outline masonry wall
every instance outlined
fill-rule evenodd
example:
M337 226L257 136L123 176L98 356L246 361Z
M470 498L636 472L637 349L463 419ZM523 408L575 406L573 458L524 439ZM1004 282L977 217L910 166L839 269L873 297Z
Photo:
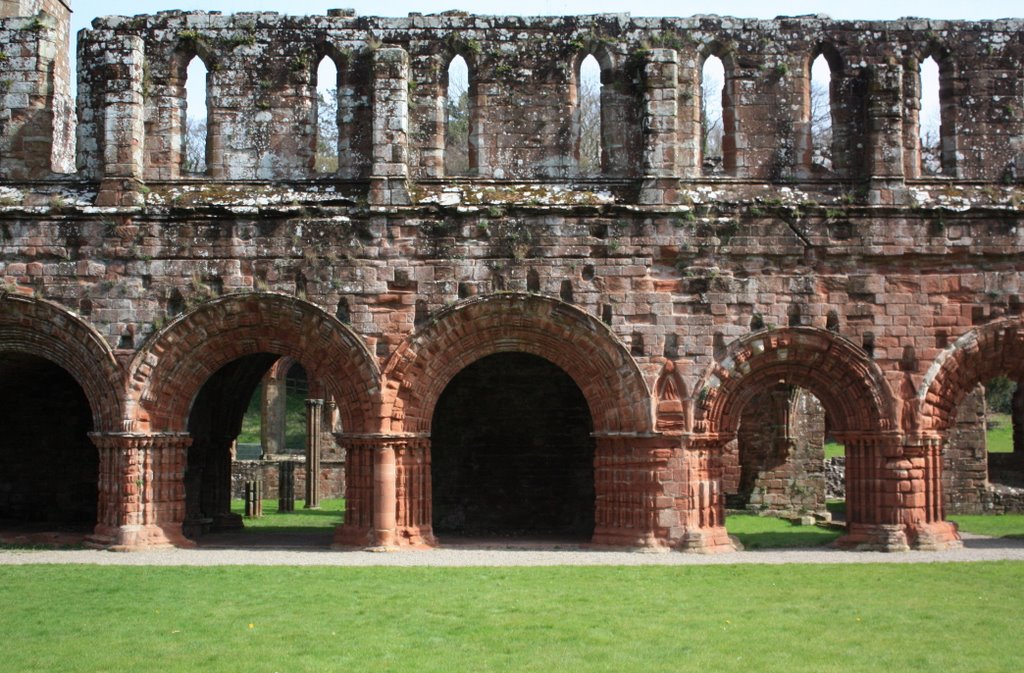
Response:
M617 541L676 536L698 524L717 529L718 446L734 430L750 392L804 381L850 433L848 461L871 467L857 488L889 483L869 471L887 469L907 488L861 502L884 502L885 511L857 510L867 525L882 525L910 507L916 525L942 519L923 473L958 401L990 370L1023 377L1014 334L1024 306L1022 251L1022 27L1020 22L838 22L816 17L759 21L714 17L635 19L622 15L557 18L478 17L455 14L384 19L334 12L328 17L167 12L152 16L103 18L79 36L77 177L0 184L0 272L6 293L61 312L105 359L94 367L110 380L87 388L112 456L121 441L148 452L150 440L116 434L140 428L168 431L153 447L176 454L156 488L174 513L191 399L220 366L250 356L252 386L274 356L333 358L319 373L361 383L358 392L335 386L351 426L338 429L359 455L345 466L363 508L352 520L369 527L374 456L401 453L396 480L416 502L394 507L412 538L429 528L429 495L424 495L430 408L445 382L403 380L468 364L452 345L541 353L576 373L595 423L597 487L615 490L596 506L598 527L647 526L651 533L606 533ZM602 177L581 179L574 154L574 71L587 53L601 62L607 158ZM443 177L442 74L455 53L466 57L471 71L471 175ZM730 117L724 176L703 176L699 146L699 71L712 52L724 60ZM313 176L314 72L325 54L339 64L344 124L337 175ZM832 62L836 170L824 176L808 170L806 102L809 63L820 51ZM184 66L196 55L209 67L208 174L183 176L180 152ZM915 72L924 56L935 55L944 73L942 176L919 176ZM543 305L550 334L520 315L505 335L451 316L485 302L506 308ZM0 315L13 326L0 347L46 346L59 359L70 349L58 330L13 318L19 305ZM160 391L146 388L157 363L176 378ZM749 360L768 350L771 363L744 381ZM228 430L234 416L211 403L203 411ZM224 458L231 432L203 439ZM24 167L36 159L25 149L0 159ZM709 411L726 389L735 395L718 417ZM700 435L684 467L678 447ZM182 315L196 327L183 337L174 328ZM0 39L17 46L25 36L10 29ZM628 399L608 399L608 390L631 391Z

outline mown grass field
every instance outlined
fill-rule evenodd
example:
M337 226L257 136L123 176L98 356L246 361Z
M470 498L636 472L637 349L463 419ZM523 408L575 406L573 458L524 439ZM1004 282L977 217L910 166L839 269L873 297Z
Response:
M961 531L975 534L1006 538L1019 538L1024 539L1024 514L990 514L988 515L950 515L948 519L957 523Z
M3 669L20 673L176 672L289 673L336 671L384 672L670 672L701 671L814 672L1014 671L1020 667L1020 607L1024 599L1024 563L921 564L917 565L483 568L383 568L0 566L0 629L4 633Z
M263 499L263 516L259 518L244 518L244 528L262 532L305 532L317 529L332 529L342 523L344 518L345 502L343 498L321 500L320 509L305 509L302 499L296 499L294 512L278 513L278 500ZM244 500L236 499L231 502L232 512L244 516Z

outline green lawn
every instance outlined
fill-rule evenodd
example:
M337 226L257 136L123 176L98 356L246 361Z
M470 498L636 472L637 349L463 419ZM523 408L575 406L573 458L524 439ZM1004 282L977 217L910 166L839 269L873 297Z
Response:
M306 418L305 395L289 390L286 397L285 436L285 446L289 449L301 449L305 447ZM262 392L258 387L244 416L242 427L237 439L238 443L249 444L261 444L261 406Z
M995 453L1011 453L1013 450L1013 437L1012 420L1009 414L991 413L988 418L989 418L990 427L987 431L986 437L987 451Z
M305 532L314 529L332 529L342 523L344 518L345 502L343 498L321 500L321 509L304 509L304 501L296 498L295 511L290 513L278 513L278 500L263 499L263 518L244 518L245 528L266 532ZM244 500L237 499L232 501L232 512L244 516Z
M845 455L845 450L844 445L831 441L829 441L824 444L825 458L842 457Z
M959 525L959 529L965 532L996 537L1019 538L1024 538L1024 514L991 514L989 515L956 515L948 516L949 520L954 521Z
M757 516L752 514L729 514L726 520L726 527L729 534L736 536L746 549L757 549L799 547L814 547L829 544L842 534L841 530L816 526L800 526L778 518Z
M988 672L1018 670L1021 659L1019 632L1024 591L1024 563L772 566L479 568L118 567L104 566L0 566L0 628L4 635L4 669L21 673L178 672L285 673L348 671L411 673L490 672L542 673L734 671L801 673L899 671Z

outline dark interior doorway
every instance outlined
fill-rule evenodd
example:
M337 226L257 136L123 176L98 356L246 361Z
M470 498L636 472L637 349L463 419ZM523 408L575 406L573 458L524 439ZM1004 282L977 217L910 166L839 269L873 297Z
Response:
M61 367L43 358L19 353L0 353L0 466L0 518L5 528L20 524L80 528L88 532L96 524L99 453L87 435L92 428L92 415L86 395L73 377Z
M524 353L501 353L482 358L457 374L441 394L432 421L432 468L433 526L435 533L461 536L550 537L588 541L594 528L594 443L590 411L580 389L562 369L540 357Z

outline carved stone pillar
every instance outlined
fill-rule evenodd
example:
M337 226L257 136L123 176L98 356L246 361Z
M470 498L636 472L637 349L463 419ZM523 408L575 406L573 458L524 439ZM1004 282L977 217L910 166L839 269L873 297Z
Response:
M373 528L374 458L374 448L377 443L372 438L335 433L336 441L346 452L346 502L344 523L335 530L333 545L337 547L364 547L372 545L374 540Z
M212 529L217 531L239 529L244 527L242 516L231 511L231 474L233 459L233 447L235 436L214 436L204 440L208 443L205 455L205 468L202 475L200 499L202 504L202 510L212 521ZM198 444L201 438L196 438Z
M421 436L365 435L354 436L339 432L336 436L339 445L347 451L346 521L336 530L334 542L336 546L422 547L436 544L432 529L430 451L429 437Z
M679 486L679 463L682 451L679 436L616 434L612 435L596 435L594 488L595 492L595 527L592 540L594 544L668 549L682 532L675 510L675 496Z
M108 42L107 51L108 64L105 71L109 73L102 99L103 109L103 175L96 201L97 206L121 206L140 205L143 201L140 189L143 172L144 114L143 87L144 44L141 37L126 35L117 37L116 50L113 41Z
M306 470L305 509L318 509L320 505L320 485L319 481L320 473L322 442L321 429L324 403L324 399L306 399Z
M961 545L954 525L943 521L940 438L930 436L915 436L905 444L899 433L859 433L836 437L846 447L847 517L847 534L838 540L836 544L861 550L890 551L905 551L912 547L929 550L955 548Z
M396 461L396 540L399 545L420 546L431 546L437 543L432 532L432 506L430 440L425 437L416 437L394 442Z
M909 438L903 447L903 451L906 468L895 475L900 480L897 485L901 500L901 510L897 513L901 521L906 525L908 538L912 547L921 550L942 550L962 547L955 523L945 521L944 502L942 487L942 437L938 435L922 435Z
M682 476L682 488L678 505L684 529L684 533L677 546L685 551L704 553L715 553L733 551L739 548L737 543L728 536L725 525L724 491L722 487L723 471L722 457L727 444L735 438L732 434L708 434L690 435L685 442L681 468Z
M409 169L408 146L409 124L408 104L409 76L409 57L406 51L399 47L382 47L374 52L372 70L373 79L372 102L373 118L372 129L372 160L370 180L370 203L377 206L404 205L409 204L408 181Z
M678 74L677 52L672 49L657 48L644 51L644 77L645 83L643 103L643 179L639 201L644 204L666 204L678 202L679 179L677 173L678 94L677 90Z
M192 440L188 433L145 434L125 433L91 433L90 437L100 452L98 519L95 530L89 541L94 544L116 550L135 550L166 546L193 546L192 542L183 536L181 529L185 514L184 474L188 447Z
M903 150L903 68L897 63L877 63L870 71L867 118L868 144L868 164L870 180L869 191L869 202L874 205L890 205L904 203L906 196Z

